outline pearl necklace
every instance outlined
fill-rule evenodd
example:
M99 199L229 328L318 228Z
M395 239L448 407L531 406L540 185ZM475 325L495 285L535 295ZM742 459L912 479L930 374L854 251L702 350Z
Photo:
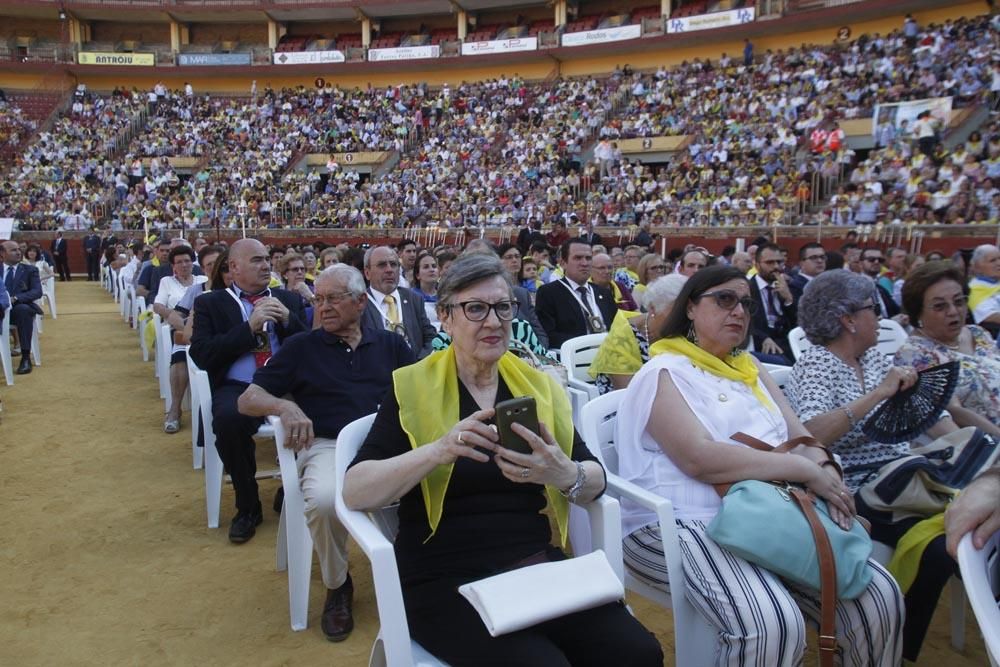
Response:
M648 345L652 343L649 336L648 326L648 322L650 317L650 312L646 312L644 320L644 334Z

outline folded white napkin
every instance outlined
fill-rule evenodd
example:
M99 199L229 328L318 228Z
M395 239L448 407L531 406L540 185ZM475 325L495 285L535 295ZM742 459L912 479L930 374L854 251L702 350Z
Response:
M623 586L611 567L603 551L597 550L584 556L560 561L542 563L521 568L460 586L458 590L473 606L480 615L492 637L520 630L548 620L622 599L624 595Z

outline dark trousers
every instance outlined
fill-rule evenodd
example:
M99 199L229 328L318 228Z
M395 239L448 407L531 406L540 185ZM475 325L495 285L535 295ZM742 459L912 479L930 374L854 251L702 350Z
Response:
M30 350L33 332L33 328L36 311L28 304L18 303L12 307L10 320L12 325L16 328L19 338L19 343L21 347L23 355L28 355ZM8 332L3 332L5 336Z
M99 255L95 252L86 254L86 263L88 278L90 280L95 281L99 279Z
M958 570L956 561L947 553L945 536L941 535L928 544L922 556L916 577L904 598L906 615L903 633L903 658L914 663L917 659L941 594L947 582ZM863 503L857 503L858 513L872 522L871 539L895 547L901 537L921 519L914 518L888 524L886 514L873 511ZM855 501L860 499L856 494Z
M472 605L457 592L457 586L463 582L434 582L418 587L425 589L415 595L422 599L415 605L411 595L403 594L411 636L430 652L455 667L509 667L608 667L662 667L664 658L658 640L618 602L571 614L505 635L492 637ZM428 596L426 586L431 586L435 591Z
M71 279L68 257L63 254L53 257L54 264L61 280L66 281L72 280Z
M255 444L252 436L263 422L262 418L244 416L237 411L237 400L249 385L237 382L227 382L213 390L213 429L216 436L216 447L223 463L232 480L237 511L241 513L259 512L260 504L256 476Z

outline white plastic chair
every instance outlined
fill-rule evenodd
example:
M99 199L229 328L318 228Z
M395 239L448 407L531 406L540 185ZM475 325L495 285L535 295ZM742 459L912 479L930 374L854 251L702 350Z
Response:
M283 446L285 439L285 432L279 417L271 416L268 420L274 432L284 494L276 548L277 571L287 570L291 626L294 631L301 631L307 627L313 544L304 513L304 500L301 490L295 452Z
M40 315L35 315L34 325L32 331L32 338L30 342L30 353L33 359L34 366L42 366L40 347L40 339L42 316ZM22 354L25 354L24 349L22 343Z
M892 319L880 319L877 349L887 356L893 356L907 339L908 335L901 325ZM797 327L788 334L789 343L793 356L797 360L803 352L814 345L806 338L805 333L801 327Z
M800 327L795 327L788 335L789 346L795 360L798 360L803 352L814 345L806 338L804 330Z
M187 364L191 405L192 458L193 468L197 470L203 468L204 458L204 447L199 447L198 443L202 430L202 405L200 393L202 389L202 382L196 382L196 374L200 371L187 354ZM207 382L207 373L205 378Z
M155 334L155 360L157 375L159 382L159 394L161 398L165 400L166 406L165 410L169 409L170 399L169 370L169 362L170 356L169 347L166 343L166 339L169 339L169 325L165 325L158 314L153 313L152 318ZM167 330L167 336L164 335L164 326Z
M564 342L560 349L561 364L567 369L570 387L586 392L591 400L599 395L597 388L588 374L590 366L600 347L607 335L606 333L597 333L576 337Z
M198 409L202 417L203 447L203 456L205 476L205 491L207 522L209 528L218 528L224 475L224 467L215 445L216 440L213 427L211 386L207 372L197 367L189 358L189 375L191 386L198 385L194 392L198 397ZM274 437L274 429L268 424L263 424L253 437L258 438ZM277 470L258 471L256 479L273 478L279 475Z
M904 328L896 321L889 319L882 319L880 322L877 346L877 349L887 356L893 356L906 341L908 337L908 335Z
M53 319L57 319L56 296L56 281L54 275L42 282L43 292L43 298L47 303L50 314Z
M149 362L149 348L144 333L145 320L140 322L139 315L146 311L145 302L144 297L139 296L136 300L136 314L134 318L135 325L138 333L140 347L143 357L143 361Z
M997 602L1000 597L1000 531L989 539L981 551L974 548L971 532L962 537L958 549L958 562L965 590L984 639L991 665L997 667L1000 662L1000 607Z
M7 385L14 385L14 379L12 357L10 346L11 308L5 310L0 329L0 363L2 363L3 371Z
M582 412L583 431L582 436L591 452L603 462L607 475L607 493L618 499L627 499L657 513L660 526L667 571L670 594L665 593L640 580L623 567L625 588L672 611L674 623L675 665L707 665L712 663L717 643L717 632L702 616L685 595L686 586L679 541L671 502L617 476L618 459L614 437L616 413L626 390L617 390L596 398L585 405Z
M395 521L384 515L393 510L383 510L371 514L346 508L342 494L343 484L346 471L366 437L376 415L369 415L353 422L342 429L337 439L336 462L336 480L338 492L335 500L337 513L343 524L370 560L371 564L380 623L380 629L371 653L369 667L413 667L448 666L431 655L416 642L410 639L392 541ZM586 506L590 517L595 549L603 549L610 563L621 579L622 575L620 508L616 500L605 495Z

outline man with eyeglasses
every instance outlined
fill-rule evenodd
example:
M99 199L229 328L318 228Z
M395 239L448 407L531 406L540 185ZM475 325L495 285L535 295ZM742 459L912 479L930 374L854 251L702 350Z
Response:
M798 303L803 291L808 283L826 269L826 252L821 244L814 242L805 244L800 250L798 270L788 282L794 303Z
M327 591L320 626L328 641L343 641L354 628L352 612L353 586L348 570L347 533L335 514L335 446L340 430L354 420L376 411L390 385L393 371L414 362L414 354L402 338L379 327L362 324L362 318L369 303L362 274L350 265L338 264L325 269L315 280L315 308L321 327L289 340L266 366L259 368L237 404L241 413L251 417L280 416L287 438L281 445L296 450L300 484L305 502L305 513Z
M630 291L613 279L614 269L611 257L603 252L593 255L590 282L611 291L616 305L619 309L629 311L639 311ZM654 267L650 267L650 280L663 274L665 267L662 260L658 260L660 265L660 271L654 275Z
M588 282L592 271L592 248L577 238L565 242L561 249L559 263L565 277L539 287L536 297L536 311L539 319L548 336L550 348L559 349L564 342L572 338L592 333L606 332L610 326L617 310L612 293L609 289Z
M432 352L431 343L437 332L427 317L423 299L409 289L399 286L400 274L400 261L395 251L386 245L367 249L364 260L365 276L369 283L367 307L364 316L367 325L392 331L404 337L419 360Z
M884 256L881 250L877 248L867 248L861 251L861 262L862 272L875 283L882 317L893 319L905 326L909 324L909 318L900 312L900 308L896 303L889 292L879 281L884 261Z

